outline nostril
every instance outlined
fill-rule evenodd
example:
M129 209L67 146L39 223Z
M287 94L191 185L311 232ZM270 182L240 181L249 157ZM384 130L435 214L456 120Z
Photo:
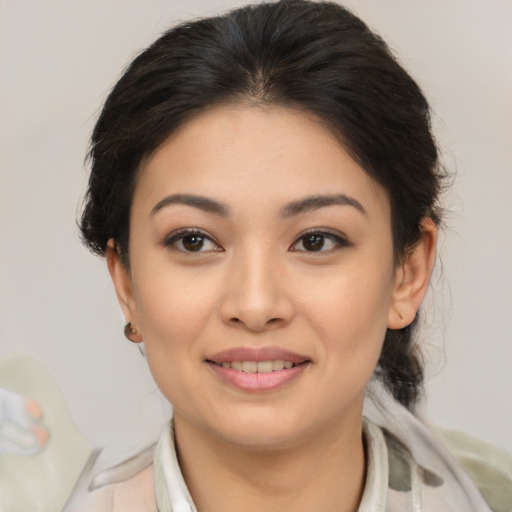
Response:
M267 318L249 314L246 316L228 317L227 323L233 327L239 328L241 327L245 327L250 330L256 332L261 332L270 329L274 329L286 323L283 318L277 317Z

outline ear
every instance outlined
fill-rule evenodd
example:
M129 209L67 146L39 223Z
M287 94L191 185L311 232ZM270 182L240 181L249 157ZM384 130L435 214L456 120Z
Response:
M131 332L129 340L138 343L143 341L143 338L139 321L135 298L134 299L133 287L131 277L129 270L121 260L119 251L115 244L114 240L110 239L107 244L106 257L108 269L114 285L118 301L122 310L126 322L130 322L132 328L135 332Z
M419 242L411 253L407 254L404 260L396 270L394 288L389 312L387 325L389 329L401 329L412 323L427 291L436 256L437 228L432 219L426 218L421 221L421 237Z

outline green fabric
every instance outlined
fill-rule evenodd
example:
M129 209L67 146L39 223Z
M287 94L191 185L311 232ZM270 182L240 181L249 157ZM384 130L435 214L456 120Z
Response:
M472 478L493 512L512 512L512 456L505 452L489 444L460 431L436 428L437 432L452 453L464 467Z
M31 456L2 453L0 457L0 512L56 512L62 510L93 451L91 446L81 435L73 422L65 404L64 399L56 383L44 366L28 356L11 354L2 358L0 362L0 387L13 391L36 401L42 407L44 424L50 430L50 439L40 453Z

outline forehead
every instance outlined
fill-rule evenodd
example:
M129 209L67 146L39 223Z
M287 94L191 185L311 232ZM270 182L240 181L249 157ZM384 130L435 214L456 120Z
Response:
M225 203L240 207L258 206L259 211L267 205L271 208L278 208L280 204L305 196L341 193L355 197L371 213L389 216L389 203L386 191L352 159L337 137L325 124L312 114L282 107L266 108L228 105L213 108L196 116L169 137L142 165L134 197L134 208L150 209L166 195L178 193L191 193L213 197Z

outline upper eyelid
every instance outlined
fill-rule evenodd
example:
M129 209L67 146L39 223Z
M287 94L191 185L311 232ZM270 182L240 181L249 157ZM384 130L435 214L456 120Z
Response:
M310 235L319 234L317 235L329 236L343 240L348 242L348 238L344 233L337 231L331 230L327 228L311 228L313 229L308 229L304 231L297 235L293 243L295 243L304 237Z
M184 236L197 234L216 242L217 243L214 237L208 233L199 228L182 228L175 230L170 233L164 237L164 241L176 238L180 236Z
M216 245L222 248L221 244L211 235L199 228L182 228L172 232L164 237L162 241L164 245L170 245L175 242L187 236L194 235L199 235L206 239L207 239Z
M337 232L335 233L325 228L321 229L312 229L305 231L298 235L294 241L290 246L290 250L302 240L309 235L320 235L326 238L330 238L338 243L340 247L347 247L351 245L351 244L347 238L343 233ZM330 252L328 251L305 251L314 254L320 254L323 252ZM291 251L296 253L296 250Z

